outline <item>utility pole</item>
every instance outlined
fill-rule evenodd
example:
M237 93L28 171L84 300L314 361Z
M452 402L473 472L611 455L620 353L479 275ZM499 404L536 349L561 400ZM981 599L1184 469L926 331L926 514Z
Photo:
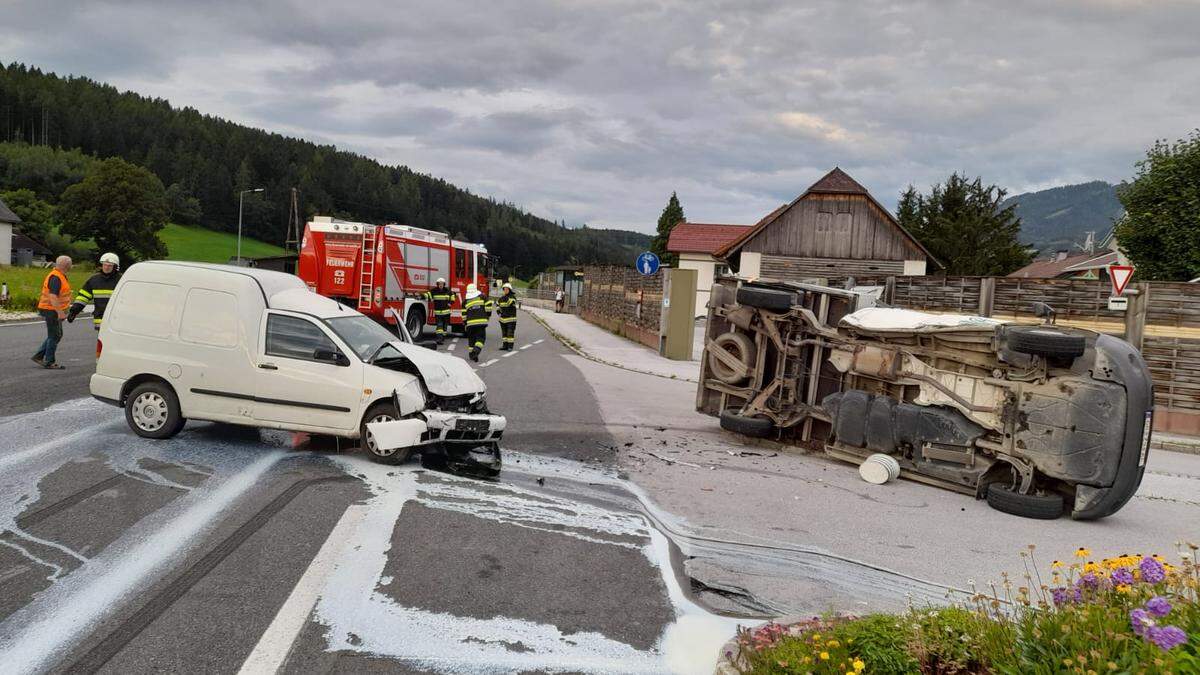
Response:
M263 188L249 189L240 191L239 196L239 208L236 263L238 266L242 266L242 232L243 214L244 196L248 193L255 193L264 192Z
M285 239L285 250L290 251L298 251L299 247L299 226L298 191L296 187L291 187L291 201L288 227Z

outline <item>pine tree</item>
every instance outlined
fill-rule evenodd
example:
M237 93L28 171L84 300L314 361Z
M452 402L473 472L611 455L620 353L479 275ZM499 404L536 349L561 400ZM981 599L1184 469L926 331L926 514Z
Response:
M898 221L929 250L944 265L946 274L977 276L1004 275L1028 264L1032 257L1018 238L1021 222L1015 211L1015 205L1000 206L1007 193L996 185L984 186L981 178L970 180L955 173L942 184L934 185L928 195L920 195L911 187L902 194L897 216Z
M685 219L685 215L675 192L672 193L667 205L658 219L656 236L652 240L651 249L660 259L663 266L674 266L676 262L676 255L667 251L667 245L671 231L677 224Z

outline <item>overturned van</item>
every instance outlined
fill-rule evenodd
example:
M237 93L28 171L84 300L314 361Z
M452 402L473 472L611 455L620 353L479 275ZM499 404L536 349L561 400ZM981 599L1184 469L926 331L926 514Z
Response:
M713 289L697 403L698 410L720 417L723 428L752 436L778 438L816 448L837 459L857 463L878 452L895 457L906 477L984 498L997 510L1028 517L1052 519L1067 511L1077 520L1111 516L1133 497L1143 476L1152 422L1152 387L1149 372L1139 353L1130 344L1107 334L1053 325L1051 307L1039 308L1048 320L1038 325L1018 325L976 316L936 315L874 305L868 294L808 284L723 279Z

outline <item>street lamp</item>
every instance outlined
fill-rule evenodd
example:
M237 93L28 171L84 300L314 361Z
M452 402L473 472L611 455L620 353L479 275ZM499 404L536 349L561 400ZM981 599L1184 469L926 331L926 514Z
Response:
M241 251L242 237L242 222L244 195L248 193L253 193L264 192L263 188L249 189L240 191L239 196L239 215L238 224L237 247L237 256L236 258L238 266L242 266L242 255Z

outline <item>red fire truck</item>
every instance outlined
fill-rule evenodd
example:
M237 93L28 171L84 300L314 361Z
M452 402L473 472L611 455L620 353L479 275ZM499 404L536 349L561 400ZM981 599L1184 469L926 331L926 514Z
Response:
M299 255L298 276L316 293L341 301L382 323L394 323L401 316L409 332L416 338L425 325L434 325L432 309L423 297L439 278L445 278L448 286L458 293L460 301L453 306L451 324L462 325L461 300L468 284L475 283L485 294L490 273L490 260L485 246L453 240L443 233L404 225L375 225L337 220L326 216L318 216L306 224Z

